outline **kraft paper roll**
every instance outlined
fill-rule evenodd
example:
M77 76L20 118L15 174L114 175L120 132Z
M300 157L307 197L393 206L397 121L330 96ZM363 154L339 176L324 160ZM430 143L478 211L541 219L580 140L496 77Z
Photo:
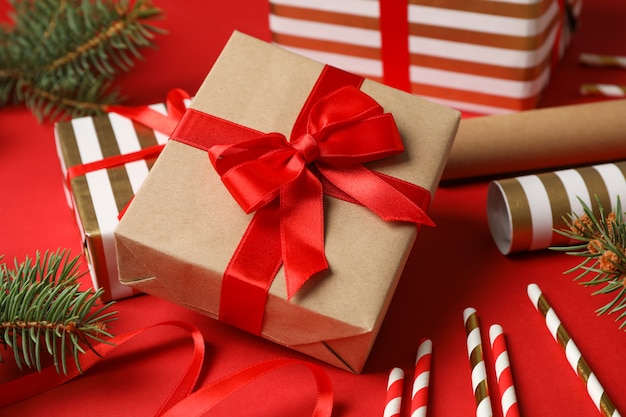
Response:
M516 252L543 249L553 246L563 246L571 243L567 238L557 233L552 229L561 229L567 227L563 219L571 213L582 215L584 212L578 196L598 215L597 195L606 213L615 209L618 196L622 203L626 203L626 161L619 162L594 165L575 169L568 169L533 175L521 176L490 182L487 193L487 214L490 231L498 249L505 255Z
M586 104L581 104L532 110L502 115L468 118L461 121L458 132L441 180L452 180L508 174L517 174L616 161L626 160L626 99L619 99Z

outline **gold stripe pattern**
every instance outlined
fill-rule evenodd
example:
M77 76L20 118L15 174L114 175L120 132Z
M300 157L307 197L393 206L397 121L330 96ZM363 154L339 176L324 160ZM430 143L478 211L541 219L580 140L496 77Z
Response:
M626 96L626 86L621 85L607 84L581 84L580 91L581 95L590 96L617 97L622 97Z
M523 19L532 19L537 18L544 14L551 4L551 2L547 1L538 2L533 4L520 4L500 2L486 2L483 0L466 0L462 1L454 0L409 0L409 4L422 6L426 6L461 11L471 12L499 16L511 17Z
M553 229L561 229L567 227L563 216L572 211L569 201L567 191L560 178L560 177L553 172L542 174L540 178L546 190L549 190L548 195L550 203ZM570 242L568 238L553 231L551 245L564 245Z
M128 203L133 198L133 193L129 178L125 168L122 166L107 169L107 173L111 186L114 191L114 197L118 213L121 212ZM105 116L97 116L92 118L96 129L98 141L104 158L120 155L121 152L114 133L109 117Z
M525 192L517 178L501 181L502 188L509 201L509 206L511 215L512 229L512 240L511 251L517 251L528 250L532 243L532 218L530 210L530 205Z
M626 161L616 162L565 170L541 173L532 176L539 180L531 183L522 181L531 176L523 176L494 181L495 187L489 187L498 190L497 197L492 197L493 201L504 201L508 210L508 219L501 216L497 218L498 224L490 225L494 238L498 239L503 232L510 230L510 253L530 250L533 242L533 226L535 222L546 225L550 223L550 230L543 230L551 234L551 240L543 247L534 246L537 249L570 244L569 239L553 231L568 228L564 219L576 209L570 203L578 197L585 199L589 197L589 205L595 215L599 216L598 198L604 208L615 207L616 201L611 201L611 196L620 193L619 181L613 181L607 175L617 168L626 179ZM533 196L547 195L549 205L542 203ZM492 202L493 220L496 219L496 204Z
M619 417L622 415L617 410L615 406L612 401L604 391L601 396L600 405L600 412L606 417Z
M472 384L476 387L474 390L474 395L477 407L476 417L491 417L492 413L486 371L482 346L480 329L476 310L472 308L467 308L464 312L464 322L467 338L468 357L470 362L472 373L471 371Z
M539 313L544 317L546 326L550 329L556 327L557 329L553 337L561 347L574 371L585 386L592 400L604 417L620 417L621 415L596 377L573 340L558 317L556 313L535 283L528 286L528 295L531 301ZM596 399L598 393L602 394Z
M585 65L601 67L609 67L626 68L626 58L625 56L582 53L579 57L579 62Z
M73 177L68 185L72 198L79 226L83 238L88 260L95 285L104 289L103 301L108 301L114 298L111 293L112 285L118 286L117 271L109 271L107 264L111 255L106 249L104 239L112 238L112 230L103 230L98 218L93 196L102 190L91 190L86 175ZM59 156L62 160L63 166L68 167L78 166L83 163L79 147L82 132L72 121L60 122L55 125L55 134L58 142ZM118 212L110 214L116 217L109 220L108 224L116 224L118 213L122 211L133 196L130 179L124 165L106 169L106 175L113 191L112 199ZM89 117L89 123L84 124L95 131L97 142L94 146L98 146L104 158L122 154L109 117L109 115ZM158 144L153 130L137 123L133 123L135 133L142 149ZM154 159L146 162L148 170L152 165ZM129 290L128 295L133 292Z
M585 183L587 190L593 190L591 194L591 205L592 211L597 217L600 214L598 202L594 196L598 197L603 207L611 207L611 203L609 193L605 183L598 171L592 167L584 167L577 169L582 178Z

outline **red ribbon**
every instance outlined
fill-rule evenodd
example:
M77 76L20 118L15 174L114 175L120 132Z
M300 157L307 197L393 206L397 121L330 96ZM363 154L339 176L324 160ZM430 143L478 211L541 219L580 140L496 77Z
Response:
M383 68L383 82L388 85L408 92L411 91L410 72L409 32L408 11L408 0L386 0L384 1L379 1L380 13L381 49L381 56Z
M179 327L191 333L194 349L191 360L184 375L168 396L158 415L164 411L188 396L191 392L196 382L202 367L205 351L204 340L200 331L190 324L184 322L173 321L156 324L142 329L117 336L107 343L101 343L94 346L92 350L88 350L79 357L80 370L74 362L68 362L68 371L66 375L58 373L54 366L47 367L40 372L34 372L4 384L0 385L0 389L3 394L0 398L0 407L2 407L16 403L58 386L79 376L92 367L113 351L117 347L148 330L160 326L172 326Z
M81 368L83 373L102 360L117 347L150 329L161 326L175 326L188 331L191 335L193 343L193 352L192 357L183 375L156 414L157 417L187 417L202 416L238 390L268 373L287 366L304 366L313 374L317 387L316 403L311 417L331 417L334 397L331 382L326 372L320 367L314 364L289 358L278 358L258 363L228 376L192 393L202 369L205 352L205 343L201 332L188 322L171 321L160 323L115 337L107 343L96 344L93 351L87 351L79 357ZM0 385L0 408L22 401L67 382L82 374L73 362L68 365L68 375L59 374L54 366L44 368L41 373L34 372L4 384Z
M323 193L365 206L386 221L399 221L433 225L423 209L430 203L430 193L421 187L370 170L361 164L403 152L403 145L392 116L384 111L372 98L360 91L361 77L327 66L318 79L293 128L289 142L279 133L265 134L195 110L189 110L173 134L171 139L208 151L211 161L228 189L245 211L255 213L223 276L219 319L256 334L260 334L268 290L279 268L284 266L289 298L314 274L328 268L324 252Z
M174 88L169 91L166 97L167 116L147 106L141 106L131 107L116 105L110 105L105 108L106 111L116 113L123 116L138 122L152 129L168 135L173 131L184 113L186 109L185 100L190 99L190 95L186 91L179 88Z
M110 105L105 108L106 111L115 113L140 123L156 131L169 135L173 132L186 109L185 100L190 98L189 94L181 89L173 89L168 92L166 100L167 116L147 106L125 107L127 106ZM155 145L135 152L108 157L97 161L68 167L66 177L68 183L72 179L90 172L123 165L130 162L157 157L163 149L164 145Z
M185 417L200 416L207 412L245 385L268 373L287 366L304 366L313 374L317 387L316 403L311 415L313 417L331 417L334 397L331 381L324 369L311 363L288 358L279 358L258 363L220 380L203 389L199 390L176 405L165 413L162 417Z

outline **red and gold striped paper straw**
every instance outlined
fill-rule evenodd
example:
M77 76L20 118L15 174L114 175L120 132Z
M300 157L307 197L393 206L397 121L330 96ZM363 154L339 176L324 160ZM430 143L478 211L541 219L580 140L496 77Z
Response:
M595 375L591 370L575 343L571 338L554 310L543 295L539 287L533 283L528 286L527 290L529 298L537 310L544 317L546 325L555 340L562 348L571 367L585 385L588 393L594 403L602 415L606 417L621 417L621 415L615 407L613 403Z
M386 395L386 400L383 417L400 417L401 413L401 407L403 390L404 376L404 371L400 368L394 367L389 374Z
M476 417L492 417L492 409L490 399L485 365L481 339L481 333L475 308L466 308L463 313L467 339L467 345L468 355L472 369L471 376L472 386L477 407L476 410Z
M599 67L611 67L626 68L626 57L624 56L601 54L583 53L579 55L579 62L585 65Z
M431 367L432 359L432 343L430 339L422 339L418 347L415 365L415 370L412 391L412 396L410 412L410 417L426 417L428 406Z
M507 347L503 330L500 325L495 324L490 327L489 334L491 347L495 364L495 368L499 391L500 401L502 408L504 417L520 417L516 394Z
M593 96L612 97L617 98L622 97L626 97L626 86L622 85L610 84L582 84L580 88L580 94L587 96Z

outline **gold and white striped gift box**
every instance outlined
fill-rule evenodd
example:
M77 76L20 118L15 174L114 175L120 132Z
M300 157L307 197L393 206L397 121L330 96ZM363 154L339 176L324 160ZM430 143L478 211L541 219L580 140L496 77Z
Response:
M460 110L484 114L502 113L535 108L542 91L549 81L554 54L561 56L570 40L571 22L580 15L583 0L407 0L408 14L409 75L412 93ZM378 0L271 0L270 24L273 40L276 44L319 61L380 81L384 79L382 57L381 14Z
M563 246L571 243L569 239L553 231L567 227L562 217L572 213L579 215L585 214L578 197L598 215L599 211L596 195L606 212L614 210L618 197L622 202L626 202L626 160L620 162L601 164L573 169L568 169L532 175L526 175L491 182L487 192L487 217L492 236L499 250L504 254L542 249L552 246Z
M120 166L92 171L65 182L69 206L74 210L80 230L94 288L104 288L103 301L120 299L134 295L136 291L119 283L113 235L113 231L118 222L118 216L132 198L146 177L155 159L133 161ZM67 122L63 122L55 124L55 135L58 155L60 160L64 179L67 178L68 168L90 163L123 154L133 153L153 146L165 144L169 136L114 113L101 116L77 118ZM165 115L166 107L162 104L149 106Z

